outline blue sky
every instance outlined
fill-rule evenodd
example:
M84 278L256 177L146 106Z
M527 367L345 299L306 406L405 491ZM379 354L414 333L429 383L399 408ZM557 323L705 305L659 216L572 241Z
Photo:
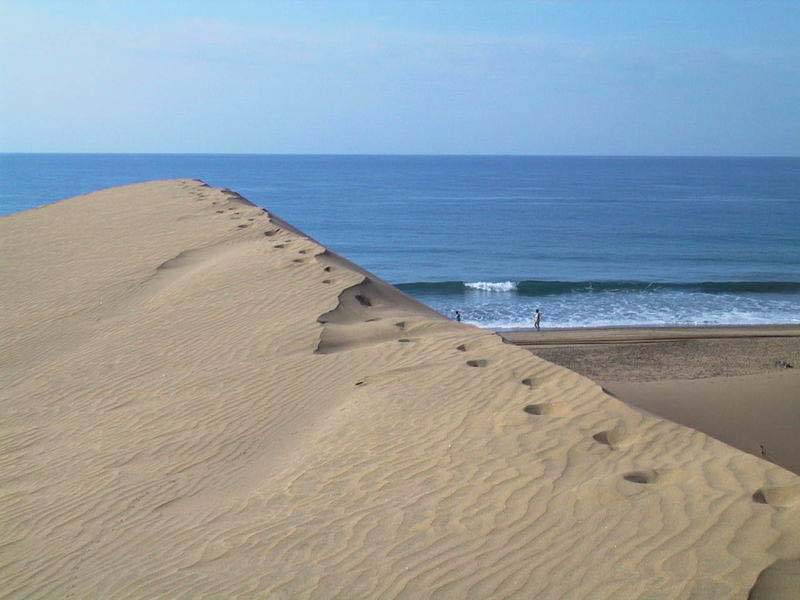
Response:
M410 153L439 154L800 155L800 2L668 1L399 2L147 2L49 2L0 0L0 152Z

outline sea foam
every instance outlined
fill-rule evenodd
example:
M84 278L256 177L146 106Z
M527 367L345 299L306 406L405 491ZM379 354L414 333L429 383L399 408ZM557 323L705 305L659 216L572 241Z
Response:
M493 292L509 292L517 290L517 284L511 281L499 282L487 282L479 281L477 282L468 282L464 283L464 286L471 289Z

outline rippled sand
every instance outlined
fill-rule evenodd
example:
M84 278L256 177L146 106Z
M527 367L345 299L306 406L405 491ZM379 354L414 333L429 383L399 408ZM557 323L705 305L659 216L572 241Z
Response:
M148 183L103 191L1 219L0 428L0 596L11 598L267 597L698 598L794 597L800 554L800 477L688 428L634 410L607 395L591 380L511 346L490 332L446 320L233 193L183 180Z

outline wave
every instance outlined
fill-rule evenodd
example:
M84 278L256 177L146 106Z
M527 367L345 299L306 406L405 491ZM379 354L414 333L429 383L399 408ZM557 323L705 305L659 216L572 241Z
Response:
M800 282L784 281L732 281L710 282L689 282L681 283L614 280L598 281L560 281L525 280L516 282L512 281L492 282L479 281L473 282L450 281L444 282L419 282L398 284L397 287L410 294L462 295L469 293L510 293L526 296L544 296L609 292L663 292L667 291L693 293L718 294L767 294L771 293L792 294L800 293Z
M511 281L499 282L487 282L479 281L477 282L467 282L462 284L467 288L484 291L499 292L505 292L517 290L517 284Z

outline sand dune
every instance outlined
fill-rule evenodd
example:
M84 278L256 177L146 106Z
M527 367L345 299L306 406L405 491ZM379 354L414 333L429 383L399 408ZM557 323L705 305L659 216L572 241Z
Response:
M719 440L800 474L800 445L796 442L800 429L800 372L794 365L800 366L800 326L768 326L669 328L644 328L530 331L521 330L502 334L507 340L522 346L539 356L592 378L611 394L629 404L706 433Z
M747 598L793 597L800 558L800 477L693 430L634 410L610 397L589 379L531 355L488 332L446 320L236 195L187 180L150 183L107 190L0 220L3 284L0 288L0 405L2 409L0 492L0 596L5 598L292 597Z
M800 421L800 374L789 371L783 373L743 376L713 377L694 380L676 379L651 382L603 382L604 388L612 394L634 405L677 422L689 425L738 448L767 459L795 473L800 473L800 444L798 440Z

